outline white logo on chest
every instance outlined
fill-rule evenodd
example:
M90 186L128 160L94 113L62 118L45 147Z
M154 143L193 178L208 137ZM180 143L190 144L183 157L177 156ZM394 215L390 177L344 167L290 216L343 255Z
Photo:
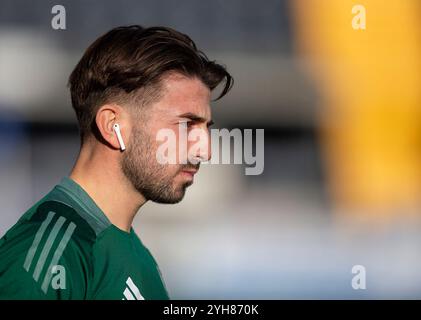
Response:
M141 294L138 288L134 283L130 277L128 277L128 279L126 281L126 287L123 293L125 297L126 298L122 298L122 300L145 300L144 298Z

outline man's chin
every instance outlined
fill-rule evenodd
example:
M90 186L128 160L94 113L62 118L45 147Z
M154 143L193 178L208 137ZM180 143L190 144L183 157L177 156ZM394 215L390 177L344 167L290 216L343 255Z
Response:
M180 202L184 197L184 193L182 196L178 197L171 197L164 198L162 197L151 200L152 201L159 204L176 204Z
M154 199L149 199L152 201L156 203L163 204L174 204L178 203L182 201L184 197L186 192L186 188L192 184L192 182L186 182L181 188L181 189L174 192L173 194L165 196L161 195L157 197Z

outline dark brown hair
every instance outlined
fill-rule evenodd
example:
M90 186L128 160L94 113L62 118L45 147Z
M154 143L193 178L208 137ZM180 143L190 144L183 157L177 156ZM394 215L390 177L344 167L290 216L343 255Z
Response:
M82 144L89 133L95 133L96 126L95 121L96 112L101 105L112 102L126 102L140 97L143 105L155 98L163 75L171 71L175 71L190 77L198 77L211 91L224 81L224 86L221 93L216 100L224 96L231 88L234 80L224 67L214 61L210 61L204 53L197 49L195 44L188 36L173 29L165 27L156 27L144 28L138 25L132 25L113 29L96 40L88 48L69 77L69 82L72 104L78 120Z

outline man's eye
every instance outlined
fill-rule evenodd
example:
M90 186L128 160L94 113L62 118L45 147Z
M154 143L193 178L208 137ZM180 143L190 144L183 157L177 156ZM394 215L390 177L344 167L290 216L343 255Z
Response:
M193 121L184 120L180 120L182 121L179 121L179 125L184 125L188 127L192 126L194 124Z

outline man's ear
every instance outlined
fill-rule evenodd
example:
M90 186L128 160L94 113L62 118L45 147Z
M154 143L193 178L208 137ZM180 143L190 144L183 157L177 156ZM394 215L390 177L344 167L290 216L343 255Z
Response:
M97 112L95 120L97 125L98 131L102 138L108 145L114 149L120 149L120 144L116 133L114 129L114 124L118 123L121 135L123 141L127 141L128 125L127 118L123 109L118 105L112 104L108 104L100 107Z

